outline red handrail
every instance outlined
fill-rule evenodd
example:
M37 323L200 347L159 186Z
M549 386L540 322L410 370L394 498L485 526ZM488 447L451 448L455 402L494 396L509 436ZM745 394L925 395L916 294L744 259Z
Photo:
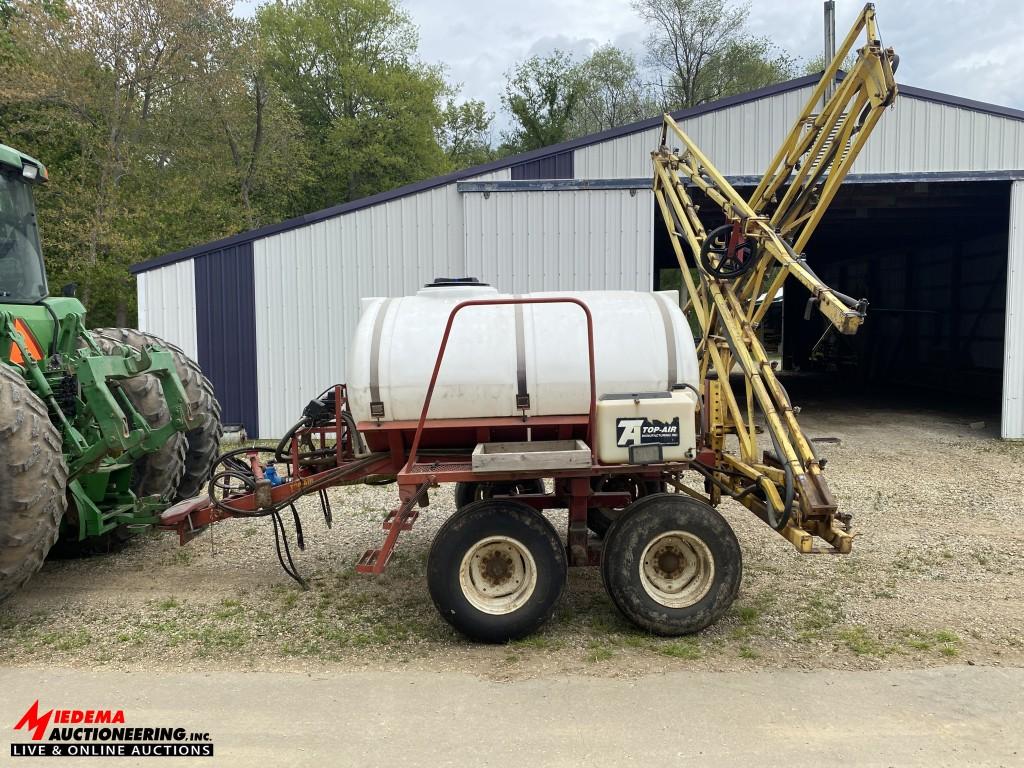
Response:
M456 305L450 313L441 342L408 459L402 472L410 472L415 463L429 407L434 389L455 317L463 308L475 306L569 303L579 306L585 314L587 323L590 384L590 398L587 441L591 449L592 457L594 452L593 439L596 415L596 383L593 320L588 306L581 300L570 297L552 297L548 298L520 298L467 300Z

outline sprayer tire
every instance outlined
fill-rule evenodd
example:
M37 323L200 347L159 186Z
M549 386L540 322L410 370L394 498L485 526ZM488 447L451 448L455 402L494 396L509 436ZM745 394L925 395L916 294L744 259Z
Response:
M60 521L66 509L67 468L64 460L60 433L50 420L44 403L30 389L21 375L10 367L0 363L0 602L10 596L39 570L57 537Z
M653 494L631 504L613 524L606 537L602 555L601 574L607 592L619 610L636 625L655 634L673 636L698 632L715 622L728 610L738 593L742 577L742 555L736 536L726 520L712 507L683 494Z
M200 424L185 434L186 448L184 472L176 487L175 500L191 498L199 494L205 487L218 454L223 431L221 420L221 409L212 384L202 371L197 363L178 347L154 335L131 329L121 328L105 328L93 332L114 339L138 349L147 344L152 344L169 350L174 358L176 373L181 381L193 415L200 419Z
M427 561L428 590L441 617L462 634L481 642L502 643L522 637L536 630L550 618L564 591L567 579L567 561L564 545L549 521L541 514L524 504L508 499L491 499L476 502L459 510L446 521L434 538Z

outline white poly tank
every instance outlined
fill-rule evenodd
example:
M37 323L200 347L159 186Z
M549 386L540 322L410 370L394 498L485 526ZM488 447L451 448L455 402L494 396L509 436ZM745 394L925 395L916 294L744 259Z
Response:
M586 414L589 408L589 376L585 314L577 305L567 304L478 306L463 308L456 317L428 414L429 419L506 417L522 415L519 405L529 396L528 416ZM347 380L349 403L357 421L418 420L448 316L455 305L468 299L509 298L488 285L474 284L429 285L412 297L362 299L362 312L349 353ZM591 291L523 294L522 298L571 297L584 301L593 316L597 395L666 391L678 383L698 387L699 369L691 330L678 304L678 292ZM380 403L371 416L371 402Z

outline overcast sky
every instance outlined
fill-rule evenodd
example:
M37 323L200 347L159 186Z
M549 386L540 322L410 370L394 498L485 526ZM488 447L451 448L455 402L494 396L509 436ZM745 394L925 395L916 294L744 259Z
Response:
M401 0L420 30L420 57L427 62L444 62L452 81L463 84L462 97L483 99L496 114L498 128L507 126L507 118L500 114L500 95L509 66L533 54L545 54L558 47L581 57L608 41L641 55L646 31L626 0ZM884 44L895 48L902 58L897 80L910 85L1024 109L1024 2L1017 0L877 0L876 7ZM809 60L822 49L822 0L751 0L749 26L752 33L767 36L795 56ZM863 4L852 0L837 0L837 37L841 40ZM247 15L260 3L251 0L238 3L238 12Z

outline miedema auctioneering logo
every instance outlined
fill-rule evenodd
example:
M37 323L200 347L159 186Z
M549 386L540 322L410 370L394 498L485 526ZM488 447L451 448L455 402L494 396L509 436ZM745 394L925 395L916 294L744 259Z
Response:
M90 756L109 757L199 757L214 756L214 747L209 733L188 731L185 727L141 727L127 724L124 710L98 709L94 710L68 709L51 709L41 712L38 699L14 726L14 731L23 731L32 741L11 744L11 757L32 757L39 756L62 757Z

